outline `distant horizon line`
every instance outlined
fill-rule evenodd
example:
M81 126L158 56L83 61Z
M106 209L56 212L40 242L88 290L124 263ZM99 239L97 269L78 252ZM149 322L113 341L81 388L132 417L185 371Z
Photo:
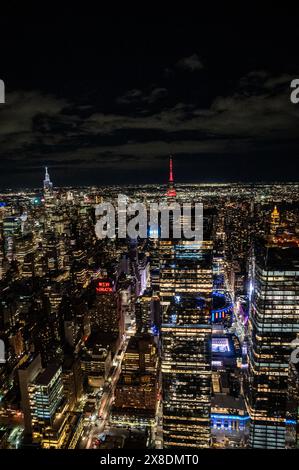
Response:
M276 185L274 184L283 185L294 185L299 184L299 180L291 181L281 181L275 180L269 181L265 180L255 181L246 181L242 180L236 181L218 181L214 181L204 182L194 182L176 183L175 185L176 187L187 186L199 186L220 185L224 186L231 185ZM96 185L94 184L88 184L78 185L78 184L62 186L53 186L53 189L82 188L95 188L120 187L139 187L154 186L163 187L167 186L167 183L153 183L127 183L105 184L101 183ZM30 190L43 191L43 186L18 186L16 187L12 187L0 188L0 192Z

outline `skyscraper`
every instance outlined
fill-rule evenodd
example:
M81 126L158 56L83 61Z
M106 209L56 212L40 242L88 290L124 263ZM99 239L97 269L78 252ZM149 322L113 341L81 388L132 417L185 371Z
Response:
M115 391L115 401L112 413L112 422L137 427L152 426L155 422L155 416L157 404L158 380L158 359L157 348L153 337L148 333L135 335L131 337L126 351L124 357L120 378Z
M173 165L172 156L170 156L169 159L169 179L168 184L167 195L169 198L173 198L176 197L176 191L174 185L173 169Z
M162 307L162 324L161 328L162 348L163 427L163 439L165 448L183 447L208 447L210 442L211 371L211 323L210 319L212 288L212 250L210 217L207 217L206 226L205 241L201 242L186 240L177 241L161 241L161 258L160 295Z
M251 308L249 322L248 374L246 384L246 394L249 413L251 418L250 431L250 446L254 448L284 448L286 432L287 392L290 356L292 351L291 343L299 333L299 248L288 243L278 246L273 244L272 240L260 240L255 244L252 265L252 287Z
M97 282L96 291L96 302L94 315L92 317L92 321L93 327L97 328L102 334L107 336L114 345L113 349L116 350L124 333L124 320L123 313L121 309L119 292L116 291L112 282L110 279L101 279Z
M211 338L210 309L210 299L203 295L183 294L174 298L163 315L162 332L163 421L163 434L164 448L191 447L197 448L208 447L210 442L210 417L211 395L211 354L210 350Z
M48 171L48 167L45 167L45 177L43 182L44 196L46 212L46 224L49 229L51 225L52 218L54 214L57 201L54 198L53 188L53 184L50 179L50 177Z
M33 356L33 355L28 357L27 361L18 369L18 374L20 391L21 395L21 407L24 414L24 420L25 436L31 436L32 430L32 413L30 403L29 391L28 387L31 382L35 379L42 370L41 359L41 355Z
M275 235L280 222L280 214L277 208L277 206L275 206L271 214L270 229L270 233L273 235Z
M61 446L64 438L63 425L66 417L67 401L64 396L63 392L62 369L60 365L51 364L38 375L28 386L32 418L32 434L33 442L39 443L44 447Z
M43 184L44 189L45 193L47 191L51 191L53 187L53 183L51 182L50 177L48 172L48 168L46 165L45 170L45 176Z

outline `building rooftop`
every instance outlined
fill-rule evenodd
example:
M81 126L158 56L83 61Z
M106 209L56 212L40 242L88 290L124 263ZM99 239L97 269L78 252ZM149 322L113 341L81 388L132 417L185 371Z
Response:
M214 407L225 408L229 410L235 410L246 411L246 407L244 399L241 397L236 398L230 395L220 393L216 393L211 399L211 404L212 408Z
M36 385L40 385L44 386L48 385L57 372L59 370L60 366L56 364L50 364L47 368L36 377L35 382Z
M267 241L262 239L257 242L255 249L255 253L258 261L261 267L268 270L275 270L279 271L290 270L299 270L299 247L293 243L289 243L277 244L272 241Z

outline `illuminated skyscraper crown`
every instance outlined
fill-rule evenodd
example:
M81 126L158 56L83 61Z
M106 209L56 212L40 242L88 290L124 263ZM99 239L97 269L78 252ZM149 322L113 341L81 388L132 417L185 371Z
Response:
M176 191L174 185L173 170L173 166L172 157L170 154L169 161L169 178L167 194L168 197L176 197Z
M52 189L53 185L54 184L50 181L50 177L48 172L48 168L46 165L45 170L45 178L43 183L44 185L44 190L48 190L48 191Z

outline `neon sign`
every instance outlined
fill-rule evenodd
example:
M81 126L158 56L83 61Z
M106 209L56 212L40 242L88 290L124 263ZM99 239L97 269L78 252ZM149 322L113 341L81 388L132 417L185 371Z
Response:
M113 288L111 282L109 281L99 281L96 288L96 292L99 293L109 293L113 292Z

